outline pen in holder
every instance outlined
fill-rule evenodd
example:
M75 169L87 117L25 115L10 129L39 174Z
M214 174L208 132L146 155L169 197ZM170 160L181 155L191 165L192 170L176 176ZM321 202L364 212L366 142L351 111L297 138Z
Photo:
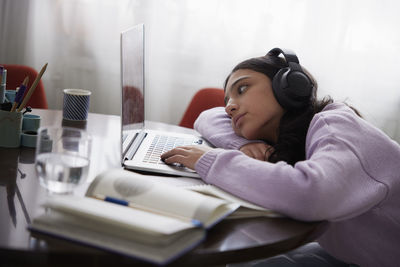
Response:
M0 75L0 104L5 102L6 86L7 70L3 68L2 69Z
M12 148L19 147L21 138L22 120L22 112L12 112L0 110L0 147L5 147Z

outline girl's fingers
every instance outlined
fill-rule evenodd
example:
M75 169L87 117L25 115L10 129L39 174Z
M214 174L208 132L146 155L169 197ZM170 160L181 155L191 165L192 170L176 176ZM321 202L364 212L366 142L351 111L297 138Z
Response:
M184 147L178 147L171 150L161 155L161 159L166 163L168 164L177 163L182 164L187 167L193 169L195 168L195 165L202 155L208 151L212 149L212 148L204 146L188 146Z
M175 155L168 157L162 160L167 164L170 164L175 163L184 164L185 158L184 156L180 155Z
M161 155L161 158L164 159L170 157L174 155L187 155L188 151L189 150L185 147L177 147L173 149L166 152Z
M272 146L268 146L265 151L264 154L264 160L267 161L268 161L268 160L270 156L274 151L274 148Z

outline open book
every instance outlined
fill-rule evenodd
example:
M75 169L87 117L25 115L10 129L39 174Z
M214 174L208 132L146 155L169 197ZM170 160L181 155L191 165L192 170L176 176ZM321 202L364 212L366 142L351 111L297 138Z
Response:
M106 250L138 258L158 264L164 264L169 262L191 249L201 242L205 237L207 229L211 227L237 209L240 204L234 203L163 183L159 183L142 175L120 169L105 172L97 176L88 188L85 196L55 196L48 198L43 205L46 209L45 213L35 218L29 228L32 231L48 234Z

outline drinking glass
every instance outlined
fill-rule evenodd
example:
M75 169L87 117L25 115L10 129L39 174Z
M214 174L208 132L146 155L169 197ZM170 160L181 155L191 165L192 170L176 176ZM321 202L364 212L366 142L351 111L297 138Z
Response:
M90 162L90 156L92 139L90 135L85 131L81 129L64 127L41 127L38 131L36 151L35 168L41 185L47 189L48 193L52 193L65 194L72 193L74 188L83 183L87 178Z

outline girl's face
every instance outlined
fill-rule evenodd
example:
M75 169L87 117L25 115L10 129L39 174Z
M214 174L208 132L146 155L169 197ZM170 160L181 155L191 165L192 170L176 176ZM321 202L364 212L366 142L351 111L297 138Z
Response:
M232 118L232 128L236 134L250 140L265 140L273 143L277 143L278 132L280 120L285 112L283 108L278 103L273 94L271 80L264 74L248 69L239 69L231 74L226 86L225 93L226 113Z

